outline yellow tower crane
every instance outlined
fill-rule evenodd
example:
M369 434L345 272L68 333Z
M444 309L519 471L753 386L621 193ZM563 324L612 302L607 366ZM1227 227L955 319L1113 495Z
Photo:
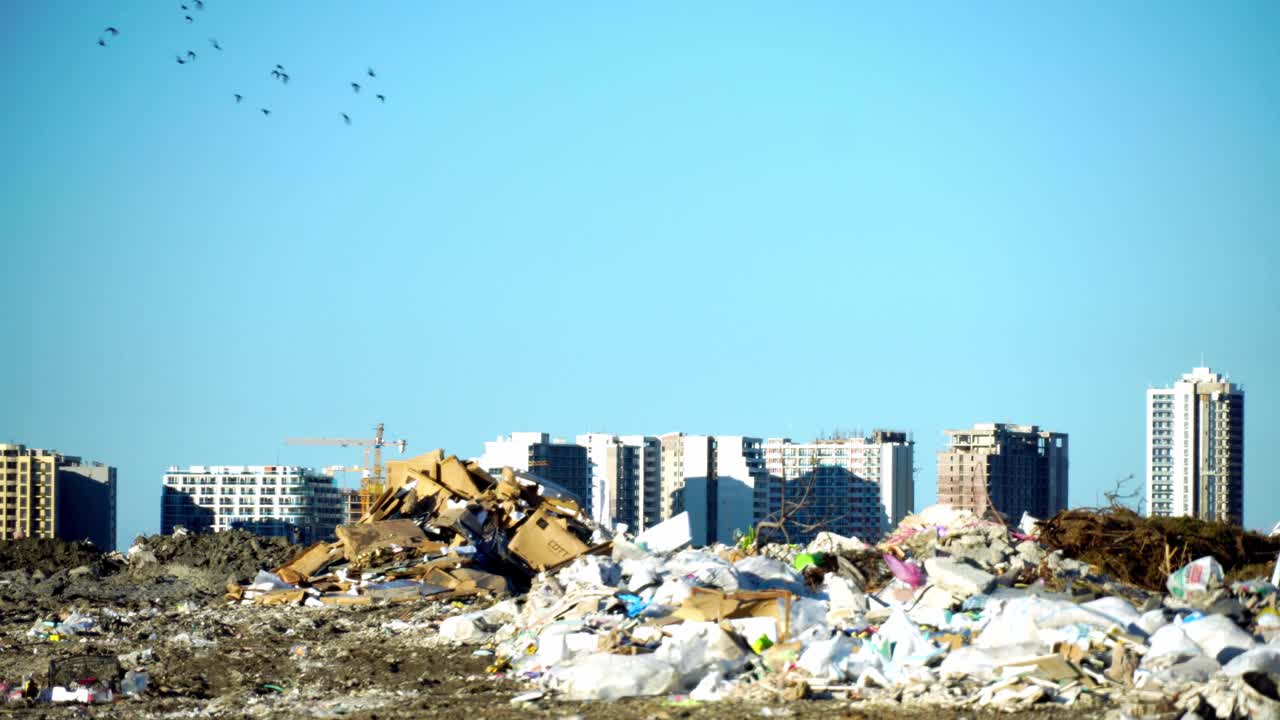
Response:
M286 438L286 444L349 447L364 447L364 468L333 468L338 471L347 471L362 470L360 493L361 512L367 512L374 502L382 493L385 487L385 479L382 460L382 447L396 446L402 455L407 447L407 440L384 440L384 423L378 423L375 430L375 437L367 439L343 438ZM369 468L370 451L372 450L373 466Z

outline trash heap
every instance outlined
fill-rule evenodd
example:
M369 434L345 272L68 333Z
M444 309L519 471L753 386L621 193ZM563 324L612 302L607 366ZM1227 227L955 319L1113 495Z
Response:
M272 571L262 570L248 585L227 584L228 601L272 606L281 605L332 606L368 605L378 601L405 601L428 597L437 600L500 595L524 591L536 573L551 570L587 552L608 552L607 535L591 526L575 500L508 468L498 480L472 462L464 462L439 450L409 460L388 462L388 486L358 523L338 527L337 542L315 544Z
M815 696L1012 710L1043 703L1089 710L1117 706L1132 715L1196 712L1200 717L1255 717L1261 712L1280 712L1280 626L1274 583L1262 580L1225 585L1221 567L1211 558L1199 559L1169 576L1166 596L1125 585L1038 543L1034 518L1015 530L943 505L906 518L892 536L872 551L854 539L825 535L806 548L688 548L687 517L677 517L635 539L614 538L609 554L583 555L557 571L538 574L525 597L445 620L439 635L450 642L482 645L495 656L493 673L533 681L545 692L570 700L611 700L630 696L672 695L694 701L740 700L772 703ZM893 579L878 586L866 568L873 553Z
M589 522L576 504L526 476L505 469L500 479L439 451L390 465L388 488L361 522L338 529L339 542L318 544L249 584L228 586L228 599L241 604L323 606L476 597L496 600L486 607L446 618L439 625L436 642L477 646L476 654L492 658L491 675L528 681L538 688L515 699L521 703L546 697L582 701L657 695L692 703L728 700L771 703L813 697L1014 711L1043 704L1081 710L1118 709L1127 716L1280 717L1280 623L1275 576L1230 583L1215 557L1200 557L1170 571L1160 592L1126 583L1041 542L1042 529L1063 526L1026 517L1016 529L941 504L909 516L876 547L825 532L806 547L777 545L691 548L688 516L679 515L634 537L612 536Z

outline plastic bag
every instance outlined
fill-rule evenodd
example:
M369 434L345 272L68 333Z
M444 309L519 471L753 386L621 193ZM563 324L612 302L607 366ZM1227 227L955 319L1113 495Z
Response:
M806 589L802 576L782 561L762 556L751 556L738 561L733 565L739 576L739 588L746 590L785 590L795 595L804 594Z
M1166 584L1170 594L1179 599L1184 600L1204 593L1221 586L1224 579L1223 569L1216 559L1211 556L1205 556L1188 564L1169 576Z
M673 691L678 685L679 680L676 670L670 665L658 659L653 655L620 655L605 653L596 653L578 659L568 665L557 667L550 674L550 680L563 694L566 699L575 701L592 700L614 700L628 697L658 695Z
M708 672L716 670L729 674L741 669L747 658L747 652L726 632L718 624L710 622L688 622L670 627L671 636L664 639L652 656L675 669L686 687L693 687Z
M914 563L901 560L890 554L884 554L883 558L893 575L898 579L914 588L922 587L925 582L924 570Z

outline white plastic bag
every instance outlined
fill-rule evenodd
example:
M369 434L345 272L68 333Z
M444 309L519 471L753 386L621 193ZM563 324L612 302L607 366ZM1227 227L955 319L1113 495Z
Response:
M718 670L727 675L737 671L745 664L747 652L715 622L687 622L667 628L672 635L664 639L652 657L674 668L685 687L692 687L709 672Z
M1168 577L1166 585L1171 595L1181 600L1185 600L1204 593L1221 586L1224 579L1223 569L1216 559L1211 556L1204 556L1184 566Z
M566 699L575 701L596 700L615 700L628 697L659 695L674 691L679 683L678 674L672 666L651 655L620 655L605 653L597 653L578 658L572 663L553 669L548 677L550 683L561 691Z

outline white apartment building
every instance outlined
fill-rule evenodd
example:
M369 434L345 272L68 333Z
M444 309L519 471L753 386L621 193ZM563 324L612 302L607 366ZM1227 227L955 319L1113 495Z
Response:
M1146 492L1148 513L1153 516L1191 516L1241 525L1243 520L1244 388L1206 367L1197 367L1184 375L1171 387L1146 390Z
M595 521L606 527L623 528L632 532L639 532L661 521L661 442L657 437L640 435L619 436L605 433L589 433L576 436L576 443L586 449L590 472L591 513Z
M756 522L755 505L756 488L767 482L762 441L758 438L733 436L686 435L680 432L661 435L660 489L663 518L669 517L683 511L689 511L693 541L696 546L717 542L732 543L737 532L746 532Z
M797 444L788 438L769 438L764 445L764 459L769 481L760 485L756 494L756 515L760 518L779 518L785 505L788 509L787 533L791 542L806 542L818 532L824 530L875 542L914 509L913 442L906 433L878 430L869 437L842 437Z
M263 535L288 537L297 542L310 543L332 538L336 527L346 522L344 497L332 478L312 469L289 466L190 466L184 469L172 465L165 474L161 513L161 532L169 534L179 525L194 531L221 531L238 527Z

